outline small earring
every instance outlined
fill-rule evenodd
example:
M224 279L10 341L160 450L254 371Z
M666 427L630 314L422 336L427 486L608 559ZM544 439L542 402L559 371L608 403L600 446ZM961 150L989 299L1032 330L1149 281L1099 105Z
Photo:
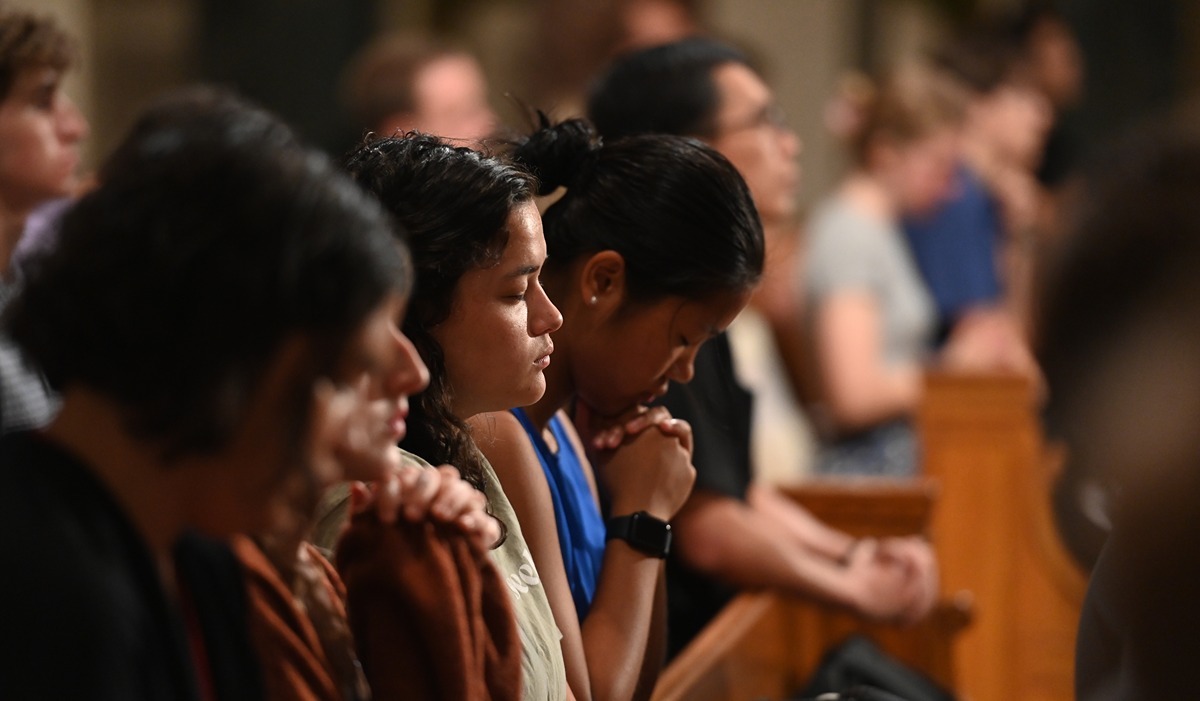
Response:
M594 306L597 302L598 300L596 295L592 295L588 301L589 305L590 305Z

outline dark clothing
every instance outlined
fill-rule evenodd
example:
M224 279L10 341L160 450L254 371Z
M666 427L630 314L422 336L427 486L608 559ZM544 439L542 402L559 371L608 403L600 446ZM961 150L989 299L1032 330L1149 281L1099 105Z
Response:
M1140 515L1116 512L1113 530L1092 571L1078 629L1076 653L1075 688L1077 701L1123 701L1127 699L1190 699L1197 698L1196 661L1200 652L1200 601L1195 594L1200 586L1200 560L1196 556L1200 542L1200 531L1194 526L1193 509L1179 502L1194 503L1195 489L1172 485L1178 493L1149 503Z
M159 572L159 565L111 494L80 460L31 432L18 432L0 438L0 530L7 534L0 548L0 559L9 565L0 580L4 647L0 652L0 699L198 700L201 684L222 701L262 698L257 665L246 634L245 597L240 570L227 547L193 534L181 538L173 553L180 604L168 599ZM203 674L197 674L196 659L207 660Z
M705 491L744 502L752 478L750 448L753 395L737 383L730 344L726 334L721 334L701 348L695 360L695 377L687 386L673 385L662 402L675 417L687 420L693 426L694 442L693 462L697 473L694 492ZM737 593L736 589L688 567L672 554L667 563L668 615L668 655L673 658Z
M1103 699L1131 698L1128 679L1122 679L1122 631L1126 626L1121 620L1120 612L1114 608L1113 573L1109 564L1112 558L1102 552L1093 571L1081 615L1077 639L1076 660L1076 698L1082 701L1099 701Z

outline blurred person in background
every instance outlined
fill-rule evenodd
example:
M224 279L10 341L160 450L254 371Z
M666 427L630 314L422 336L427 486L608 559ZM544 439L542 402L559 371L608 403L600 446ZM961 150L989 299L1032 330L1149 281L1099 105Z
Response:
M359 129L383 136L392 136L414 131L435 135L461 145L476 146L492 133L496 125L496 116L490 104L486 78L477 60L466 51L423 36L395 34L379 37L358 54L348 68L343 82L342 99Z
M40 206L73 193L78 183L79 145L89 132L87 122L62 88L61 80L76 58L72 39L51 19L0 5L0 312L20 287L20 272L13 263L14 253L26 232L31 214ZM42 376L0 332L0 433L43 425L52 417L58 402Z
M937 208L906 216L903 229L922 276L936 303L936 340L941 346L959 327L989 341L974 345L973 365L1036 374L1028 350L1025 329L1030 302L1030 259L1042 192L1035 175L1052 115L1048 101L1034 84L1020 48L992 22L981 22L953 34L932 51L932 62L960 82L970 95L962 133L962 157L956 171L951 196Z
M1200 113L1193 107L1147 124L1087 164L1066 244L1046 275L1037 327L1039 356L1050 388L1049 424L1067 443L1070 465L1106 491L1112 530L1092 571L1077 638L1075 697L1081 701L1108 699L1181 699L1196 696L1195 661L1200 651L1200 530L1194 516L1200 497L1200 469L1196 427L1200 420L1200 339L1195 321L1200 313L1200 289L1195 272L1200 265Z
M966 95L951 79L925 65L913 64L898 69L877 86L867 84L858 89L856 116L844 134L855 168L814 212L809 224L809 253L803 275L809 309L814 383L817 388L816 419L825 439L815 469L821 474L911 477L920 470L913 418L920 398L924 370L931 361L936 310L906 245L900 225L902 216L930 211L951 194L951 182L957 160Z

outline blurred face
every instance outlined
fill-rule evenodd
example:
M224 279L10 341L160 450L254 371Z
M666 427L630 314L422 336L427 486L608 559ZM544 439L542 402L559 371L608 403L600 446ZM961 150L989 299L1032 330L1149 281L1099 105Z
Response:
M906 215L918 215L929 211L946 199L951 193L956 166L959 161L959 133L956 129L946 128L910 143L890 147L890 155L886 157L881 172L895 196L898 208Z
M532 201L516 205L507 219L508 241L499 263L490 267L473 269L464 274L456 286L451 315L430 332L443 350L453 413L462 420L480 413L505 410L536 403L545 392L546 382L543 371L548 367L554 347L549 335L562 325L562 316L550 300L540 282L540 274L546 258L546 247L537 206Z
M1027 169L1035 168L1038 164L1046 135L1052 120L1052 113L1048 100L1030 84L1006 84L982 97L979 103L973 110L973 118L979 126L979 131L988 139L998 156L1008 162Z
M1033 76L1039 87L1055 107L1061 109L1076 103L1081 95L1084 77L1084 67L1080 49L1070 28L1059 20L1045 19L1039 23L1032 34L1030 48Z
M79 144L88 132L87 124L76 107L59 87L60 73L51 68L34 68L18 73L6 98L0 104L0 203L11 212L25 213L43 201L70 194L76 182L76 172L79 162Z
M468 55L449 55L429 63L418 74L413 89L417 107L412 128L449 139L476 142L488 136L494 129L496 118L490 106L485 78L477 62Z
M719 97L715 136L708 142L732 162L746 182L765 226L785 222L796 214L800 174L798 161L801 145L798 136L784 124L770 89L752 70L741 64L729 63L714 69L713 78Z
M193 523L203 531L218 536L239 532L285 533L302 528L312 513L322 489L341 479L378 480L391 464L389 452L404 435L409 395L421 391L428 383L428 372L413 346L399 329L407 299L397 294L389 295L359 326L345 349L336 377L323 379L301 389L312 392L312 405L304 433L297 437L295 425L297 377L307 377L311 348L308 341L297 337L285 342L252 401L245 423L218 468L224 472L217 480L204 474L193 490Z
M693 378L695 357L702 344L724 330L747 303L750 295L746 293L720 293L707 300L695 301L671 296L650 304L626 304L606 319L599 320L575 340L569 361L577 396L601 416L616 416L638 405L647 404L666 393L670 382L687 383Z
M425 389L429 381L429 373L412 343L400 329L408 300L398 295L393 295L370 315L360 328L347 351L346 366L342 376L352 379L350 389L356 389L359 396L370 404L372 417L371 436L377 445L386 447L398 443L406 434L405 418L408 412L408 397Z

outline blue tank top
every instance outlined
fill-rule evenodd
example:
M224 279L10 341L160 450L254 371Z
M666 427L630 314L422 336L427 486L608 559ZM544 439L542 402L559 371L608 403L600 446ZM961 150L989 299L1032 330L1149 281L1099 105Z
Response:
M606 526L593 497L590 486L574 448L558 415L553 416L548 424L558 445L558 453L553 452L522 409L512 409L532 442L549 485L553 502L560 546L571 593L580 621L586 617L595 594L603 559L606 537Z

